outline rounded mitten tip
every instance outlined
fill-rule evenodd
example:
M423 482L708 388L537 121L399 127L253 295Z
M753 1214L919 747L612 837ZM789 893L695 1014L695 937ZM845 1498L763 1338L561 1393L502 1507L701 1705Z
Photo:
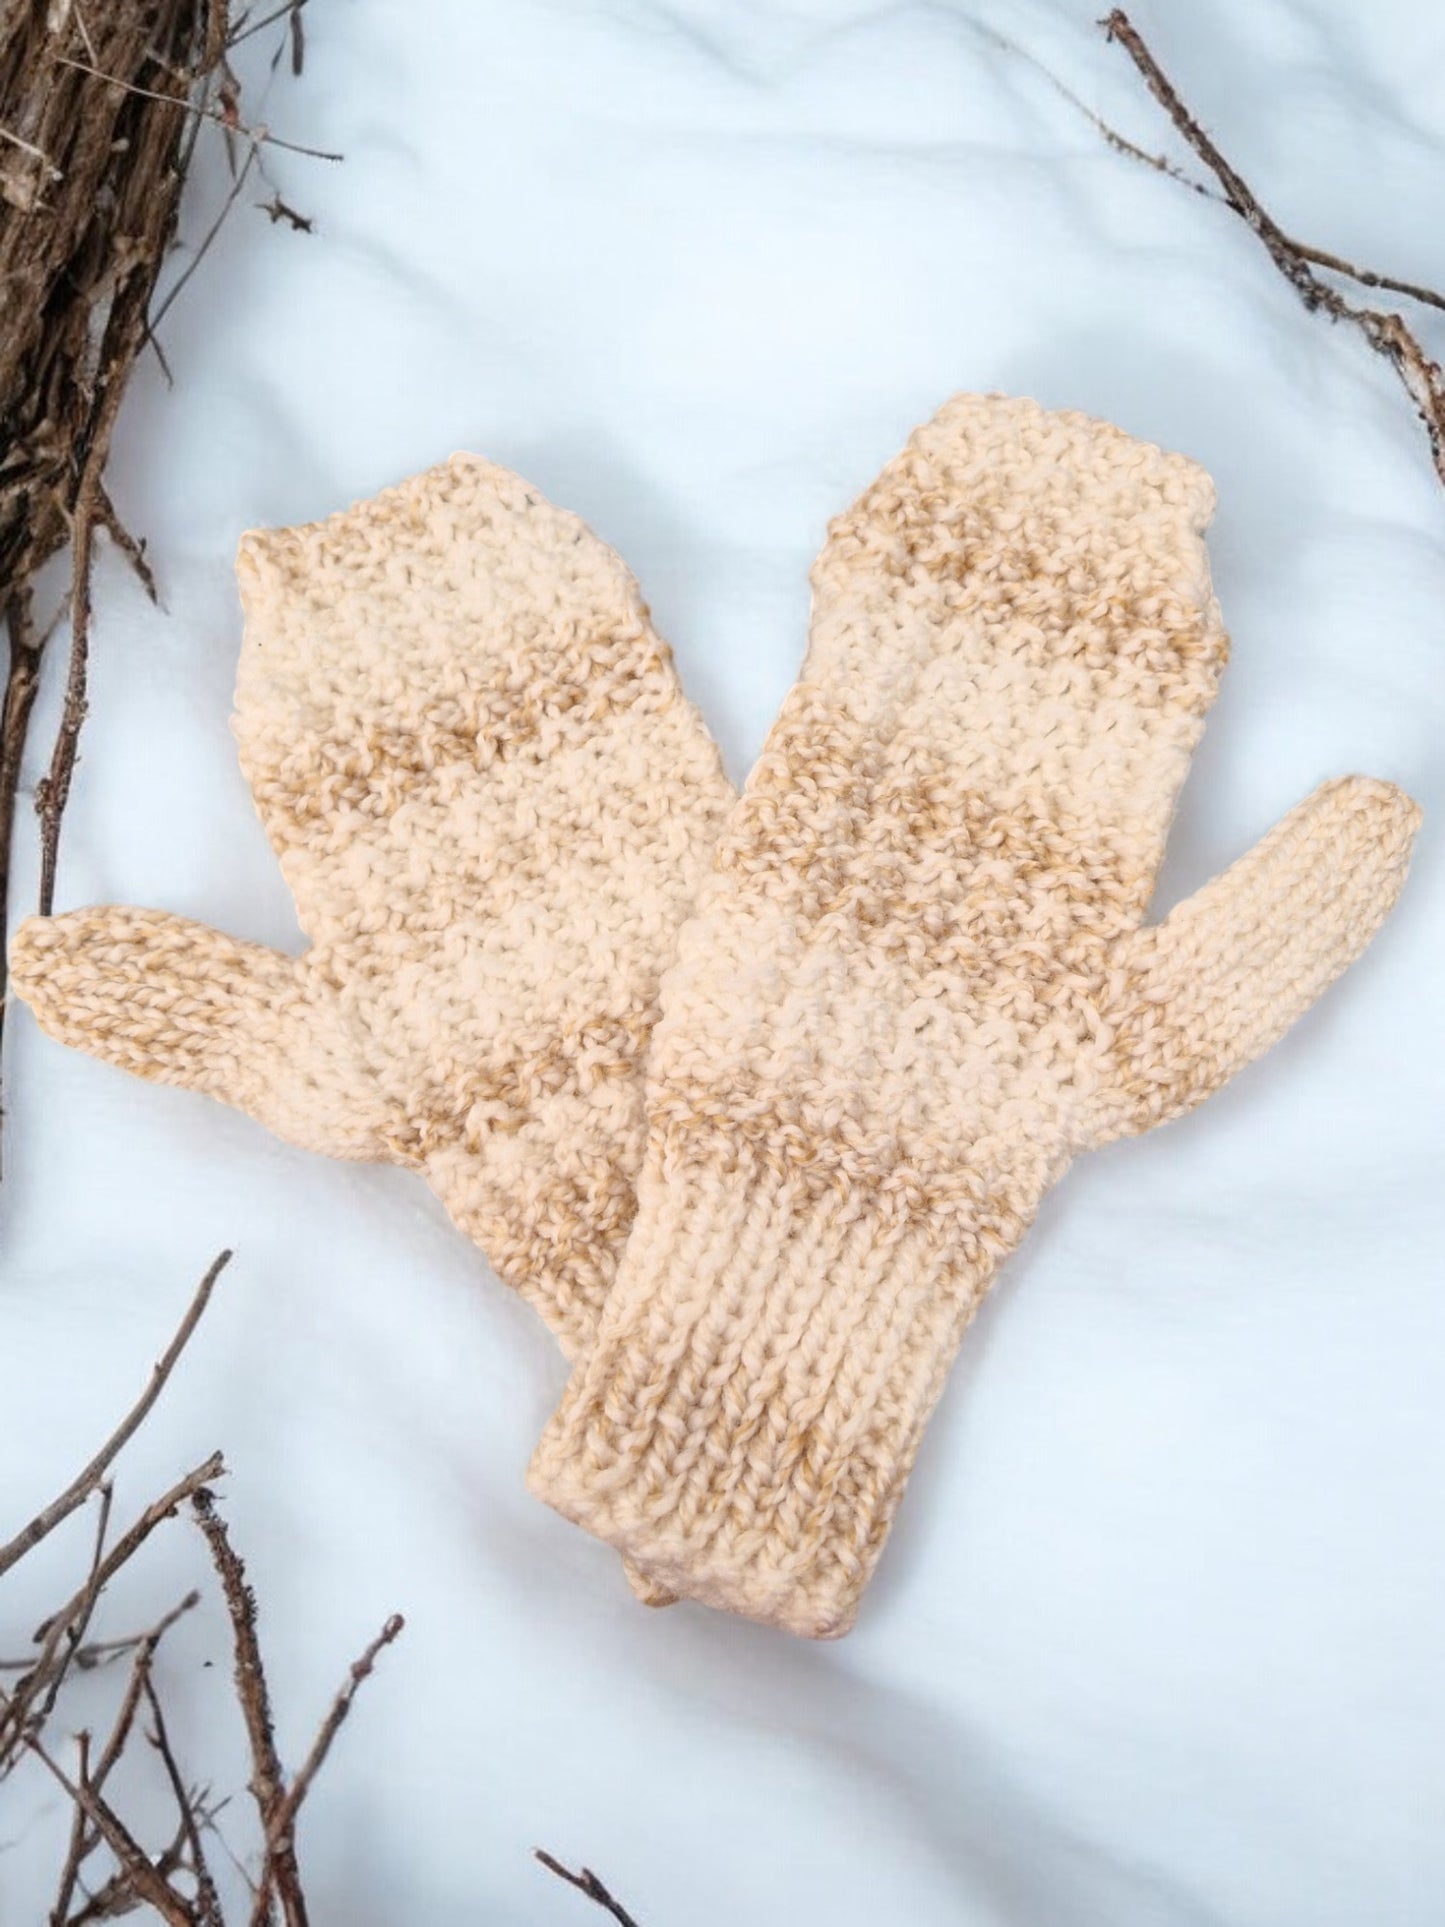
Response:
M86 1047L102 972L95 955L97 943L113 931L111 912L87 909L58 916L30 916L14 932L8 948L8 983L12 994L29 1008L44 1032L58 1042Z
M1324 786L1377 824L1382 835L1408 849L1423 824L1424 809L1409 793L1388 779L1352 773Z
M165 977L162 965L168 920L154 912L102 908L71 910L58 917L26 917L10 940L10 990L30 1009L46 1036L104 1057L108 1052L107 1039L130 1020L137 991L152 990Z
M1153 490L1167 507L1182 510L1194 534L1203 534L1213 519L1217 500L1215 485L1207 470L1192 458L1133 435L1110 422L1078 410L1048 408L1032 398L993 393L962 392L951 397L910 439L922 452L948 458L982 460L991 468L1007 468L1031 474L1036 486L1068 478L1072 486L1113 488L1136 483Z
M1418 802L1392 781L1368 775L1352 774L1324 782L1299 812L1306 837L1327 842L1338 897L1376 908L1380 916L1389 908L1402 886L1424 814Z

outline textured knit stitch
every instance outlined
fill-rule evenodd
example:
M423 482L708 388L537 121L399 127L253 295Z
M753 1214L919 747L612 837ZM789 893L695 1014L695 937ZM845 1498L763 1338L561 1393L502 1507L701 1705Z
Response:
M1358 777L1324 785L1244 858L1153 928L1141 928L1174 804L1227 654L1202 540L1214 493L1200 468L1086 418L1000 398L957 397L833 527L816 571L808 660L734 813L670 974L649 1065L650 1134L633 1230L600 1329L532 1463L533 1489L677 1591L813 1637L846 1632L881 1549L949 1363L983 1292L1075 1152L1183 1113L1274 1042L1367 943L1400 889L1419 812L1391 785Z
M241 760L311 945L298 960L154 910L96 909L23 924L11 945L12 984L51 1035L148 1078L208 1092L242 1108L294 1143L335 1156L393 1161L420 1170L499 1273L535 1304L570 1354L592 1333L631 1217L644 1137L640 1060L656 1014L658 982L733 798L714 746L680 686L631 575L605 543L509 471L464 454L323 523L246 536L237 563L247 617L234 716Z

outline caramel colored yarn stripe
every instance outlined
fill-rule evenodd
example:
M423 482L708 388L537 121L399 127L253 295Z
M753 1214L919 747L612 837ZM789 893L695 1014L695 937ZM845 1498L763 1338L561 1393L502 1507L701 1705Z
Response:
M644 1138L641 1065L657 1010L658 985L732 799L715 747L686 699L632 577L608 546L516 475L465 454L318 524L246 536L237 564L247 614L234 717L242 762L310 945L293 959L156 910L98 909L23 924L11 945L12 983L50 1035L145 1077L206 1092L244 1109L290 1141L331 1156L392 1160L420 1171L502 1276L535 1304L570 1354L592 1335L631 1218Z
M243 1109L292 1142L331 1156L395 1161L421 1172L500 1275L533 1303L571 1354L593 1333L631 1218L644 1138L641 1065L657 1009L658 984L732 798L714 747L679 683L632 577L609 547L515 474L462 454L325 522L245 537L237 564L247 616L234 715L241 759L310 945L298 959L154 910L96 909L22 925L11 947L12 984L51 1035L146 1078L206 1092Z
M1245 857L1152 929L1142 925L1174 803L1228 653L1201 541L1214 493L1201 469L1098 422L1003 398L962 396L947 405L832 530L816 568L808 659L730 820L664 990L648 1068L649 1139L633 1229L598 1331L532 1461L533 1489L680 1593L815 1637L847 1631L881 1551L946 1371L981 1296L1076 1151L1178 1116L1265 1050L1367 944L1402 884L1419 811L1392 785L1358 777L1324 785Z

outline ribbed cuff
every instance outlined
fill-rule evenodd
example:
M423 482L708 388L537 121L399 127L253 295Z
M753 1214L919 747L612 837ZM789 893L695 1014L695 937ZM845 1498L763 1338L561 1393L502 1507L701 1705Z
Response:
M532 1491L678 1593L811 1637L836 1637L849 1629L883 1545L926 1423L969 1318L998 1260L1000 1227L961 1229L958 1209L923 1208L903 1189L825 1183L746 1153L727 1162L663 1171L654 1156L639 1188L639 1215L595 1343L576 1371L532 1461Z

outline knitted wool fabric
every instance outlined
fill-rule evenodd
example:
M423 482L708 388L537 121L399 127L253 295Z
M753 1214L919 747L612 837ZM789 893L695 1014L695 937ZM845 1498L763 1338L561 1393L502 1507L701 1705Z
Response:
M640 1061L656 1013L657 985L733 798L714 746L679 685L632 577L609 547L507 470L464 454L323 523L246 536L237 562L247 617L234 718L242 762L311 946L298 960L158 911L106 908L24 923L11 946L12 983L50 1035L151 1079L206 1091L242 1108L294 1143L334 1156L392 1161L420 1170L500 1275L533 1302L571 1354L593 1331L631 1215L644 1138Z
M1236 865L1151 928L1141 927L1174 804L1227 653L1201 539L1214 497L1202 470L1100 423L1009 399L960 397L946 406L833 529L815 572L808 659L739 802L668 977L648 1070L650 1132L634 1227L601 1326L532 1462L533 1489L677 1591L813 1637L845 1633L876 1562L949 1363L984 1290L1075 1152L1182 1114L1267 1048L1364 947L1400 889L1419 812L1391 785L1358 777L1324 785Z

